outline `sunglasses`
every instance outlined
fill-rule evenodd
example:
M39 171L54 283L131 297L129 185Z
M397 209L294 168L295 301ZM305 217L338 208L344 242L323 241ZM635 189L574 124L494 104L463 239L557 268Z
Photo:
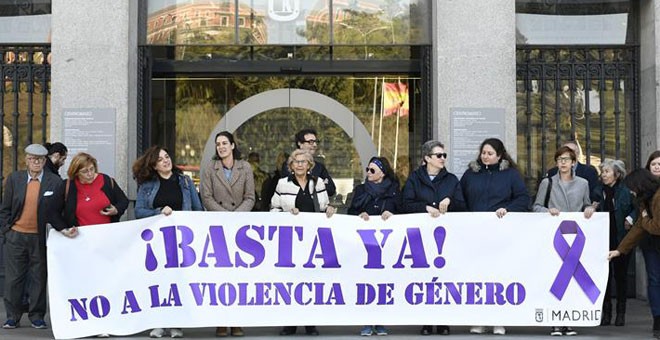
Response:
M442 158L447 159L447 153L435 153L433 154L429 154L429 157L434 156L436 156L436 158Z
M366 167L365 171L368 173L375 174L376 172L376 170L374 168Z

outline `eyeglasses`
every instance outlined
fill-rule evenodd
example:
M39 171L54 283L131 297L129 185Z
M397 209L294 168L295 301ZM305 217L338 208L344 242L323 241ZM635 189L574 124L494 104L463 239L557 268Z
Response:
M376 172L376 170L374 168L366 167L365 170L367 173L375 174Z
M312 139L310 140L305 140L304 143L311 144L318 144L316 145L320 144L320 140Z
M565 163L570 162L568 163L572 162L572 158L570 157L559 157L555 160L559 163Z
M44 161L45 161L45 157L39 157L29 156L25 158L28 160L26 161L36 163L40 163Z
M297 165L302 165L307 164L307 160L293 160L292 164L293 163Z
M79 173L85 175L95 173L95 166L94 168L93 166L88 168L79 170Z
M447 153L431 153L433 154L429 154L429 157L434 156L436 156L436 158L442 158L447 159Z

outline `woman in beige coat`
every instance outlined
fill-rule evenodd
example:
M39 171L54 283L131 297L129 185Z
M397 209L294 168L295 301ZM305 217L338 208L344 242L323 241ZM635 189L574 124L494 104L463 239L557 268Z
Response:
M201 189L202 203L207 211L251 211L255 203L255 186L252 168L248 162L239 159L240 153L234 139L233 135L227 131L222 131L216 135L216 154L206 167L201 180ZM231 336L243 336L244 332L241 327L231 327ZM216 336L221 337L227 336L227 327L216 327Z

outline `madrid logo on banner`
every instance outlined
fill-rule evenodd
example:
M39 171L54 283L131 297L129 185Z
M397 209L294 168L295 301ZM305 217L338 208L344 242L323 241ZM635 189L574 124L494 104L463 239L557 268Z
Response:
M170 215L110 224L82 227L78 237L70 240L54 230L50 232L48 242L49 303L52 326L56 338L79 338L104 333L120 336L137 333L152 328L183 327L215 327L220 319L227 326L276 326L298 324L333 325L362 325L366 324L405 325L434 324L461 325L477 324L513 326L599 326L602 301L608 273L607 253L609 242L607 213L596 213L588 220L580 213L562 213L559 217L543 213L509 213L501 220L493 213L448 213L437 218L424 214L395 215L386 221L376 218L365 221L356 216L303 213L299 214L260 212L175 212Z

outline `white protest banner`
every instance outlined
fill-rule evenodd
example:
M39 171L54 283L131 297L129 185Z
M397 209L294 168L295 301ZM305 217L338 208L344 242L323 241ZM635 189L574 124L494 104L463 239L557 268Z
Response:
M82 227L78 237L70 240L54 230L49 233L48 248L49 295L52 326L56 338L84 337L102 333L126 335L157 327L191 327L236 326L405 324L583 326L598 326L608 270L608 214L598 213L588 220L580 213L563 213L555 217L545 213L510 213L500 220L494 213L449 213L433 219L427 214L396 215L385 221L376 216L366 222L355 216L338 215L328 218L323 214L192 212L175 212L170 216L160 216L112 224Z

